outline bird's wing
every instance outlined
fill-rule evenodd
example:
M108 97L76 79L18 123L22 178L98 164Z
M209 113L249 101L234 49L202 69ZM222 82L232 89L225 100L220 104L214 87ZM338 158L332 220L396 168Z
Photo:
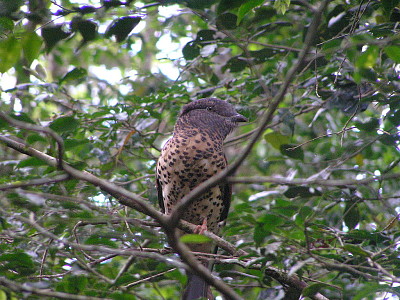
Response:
M223 205L223 209L221 214L220 221L224 221L227 218L229 211L232 195L232 184L231 184L227 182L223 182L220 186L221 191L222 195ZM225 156L226 165L227 163L226 157Z
M162 189L158 174L157 169L156 171L156 185L158 196L158 200L160 208L162 213L165 213L165 209L163 196ZM157 165L158 167L158 164Z

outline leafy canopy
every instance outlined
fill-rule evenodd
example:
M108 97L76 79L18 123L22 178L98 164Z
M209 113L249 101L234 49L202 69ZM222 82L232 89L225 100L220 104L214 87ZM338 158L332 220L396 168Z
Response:
M158 226L156 214L137 205L141 200L158 210L154 183L154 166L162 145L170 135L180 107L192 99L215 96L232 102L250 121L227 139L226 150L229 161L234 162L247 146L252 148L231 180L234 184L234 197L227 223L220 235L229 244L215 256L214 272L233 289L238 298L257 299L307 296L316 299L373 299L378 296L399 295L399 203L400 49L399 35L400 1L331 1L323 8L320 20L314 24L323 1L204 0L168 1L129 1L110 0L82 2L62 1L19 0L0 2L0 142L0 294L18 298L28 294L31 299L46 297L73 299L177 299L186 280L180 259L166 247L168 228ZM117 196L124 188L135 194L129 201ZM191 234L185 240L194 242L204 239ZM104 182L115 183L121 190L113 191ZM253 140L255 131L261 134Z

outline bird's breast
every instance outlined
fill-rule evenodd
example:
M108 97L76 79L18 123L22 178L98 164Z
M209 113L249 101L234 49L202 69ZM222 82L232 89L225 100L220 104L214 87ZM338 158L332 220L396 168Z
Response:
M162 188L165 209L167 214L171 213L173 206L198 185L219 172L223 170L226 166L226 162L221 145L216 143L200 133L189 137L187 136L174 137L170 139L164 147L157 166L157 176ZM195 224L200 224L205 217L208 219L208 225L211 229L217 225L219 216L223 208L222 193L219 186L215 186L207 191L188 208L183 218L188 221Z

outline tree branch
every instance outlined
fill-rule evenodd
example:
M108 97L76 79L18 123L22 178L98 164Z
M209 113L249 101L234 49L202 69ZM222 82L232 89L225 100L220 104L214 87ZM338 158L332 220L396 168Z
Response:
M256 177L229 177L227 180L232 183L271 183L282 185L314 185L330 187L337 187L354 186L365 185L374 182L380 182L384 180L392 180L400 178L400 173L394 173L392 174L386 174L379 176L375 176L371 178L367 178L358 180L353 180L347 179L339 180L313 179L300 178L294 179L290 179L279 177L258 176Z
M137 210L153 218L162 224L166 224L166 216L156 210L142 197L105 180L99 178L88 172L78 170L63 162L63 170L73 178L88 182L99 187L106 192L118 199L121 204ZM20 141L16 141L9 137L4 136L0 136L0 141L4 143L9 147L17 151L30 156L35 157L45 162L49 165L55 167L57 166L57 161L55 158L37 150Z
M51 291L47 289L43 289L35 288L31 286L26 283L20 284L14 281L6 279L5 277L0 277L0 285L4 286L15 292L19 292L30 293L41 296L46 297L52 297L60 299L83 300L113 300L110 298L102 298L87 296L71 294L60 292Z
M7 184L0 185L0 191L4 191L6 190L19 188L33 186L39 185L43 185L60 182L70 179L70 176L67 174L61 174L63 175L58 175L53 177L47 178L43 178L33 179L29 181L19 182Z

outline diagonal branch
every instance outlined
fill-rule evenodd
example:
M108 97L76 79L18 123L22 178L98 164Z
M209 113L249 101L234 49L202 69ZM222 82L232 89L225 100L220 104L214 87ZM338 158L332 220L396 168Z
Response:
M63 170L73 178L88 182L99 187L106 192L118 199L121 204L133 208L155 219L161 224L165 224L166 216L155 209L142 197L105 180L99 178L88 172L78 170L63 162ZM39 159L45 162L49 165L55 167L59 164L55 158L33 148L22 142L14 140L12 138L4 136L0 136L0 141L4 143L9 147L19 152Z
M324 0L316 11L314 17L306 35L303 49L300 53L296 64L292 66L288 72L284 81L277 94L269 105L267 110L262 117L257 131L253 135L249 143L238 156L234 162L223 171L215 175L204 182L191 191L189 194L182 198L180 202L176 205L171 215L170 214L169 226L173 228L178 224L180 218L191 203L205 191L211 187L216 185L225 180L226 177L233 175L250 153L258 140L259 140L268 124L271 122L275 112L279 105L283 100L291 83L303 64L311 47L322 17L323 12L328 4L329 0Z

